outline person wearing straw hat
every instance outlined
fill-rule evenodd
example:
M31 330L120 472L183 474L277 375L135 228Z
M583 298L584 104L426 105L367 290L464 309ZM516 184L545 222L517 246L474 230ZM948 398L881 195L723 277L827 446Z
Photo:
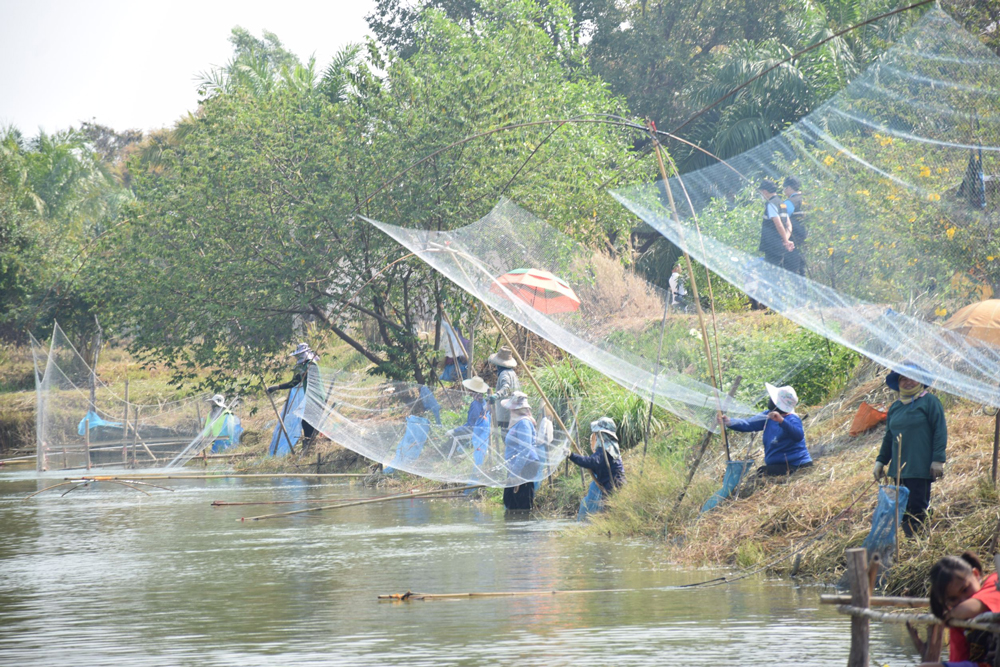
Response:
M383 468L383 474L390 475L396 472L397 468L412 466L421 455L430 433L430 421L424 416L425 410L425 404L422 397L409 395L404 399L409 402L410 414L406 419L405 430L395 449L394 456L390 463Z
M508 409L504 407L503 400L522 389L515 370L517 363L508 347L502 346L499 351L489 357L488 363L496 369L497 375L496 391L487 398L491 404L499 403L496 408L496 419L497 425L501 430L501 434L504 438L512 420Z
M477 468L481 467L488 451L489 431L491 424L491 409L485 398L490 386L478 376L463 381L462 385L472 393L472 400L468 410L466 423L446 432L448 436L461 440L470 440L473 448L473 458Z
M797 394L792 386L777 387L769 383L764 383L768 396L768 408L760 413L747 419L731 419L723 414L719 421L728 429L741 432L763 431L764 465L758 468L756 475L777 476L789 475L802 468L811 467L813 463L805 442L804 431L801 418L793 412L798 402Z
M319 355L312 351L308 344L301 341L289 356L294 357L296 363L293 369L293 376L291 380L285 383L269 386L266 390L268 394L287 389L291 390L301 386L304 393L310 365L318 363ZM303 453L307 451L312 443L315 436L315 428L303 419L302 423Z
M600 511L603 507L604 498L625 483L625 476L620 451L615 422L611 417L602 417L590 423L591 432L590 441L593 453L587 457L569 452L567 458L576 465L591 470L594 476L587 493L580 503L577 520L582 522L590 514Z
M532 510L535 491L535 482L539 471L539 457L534 445L536 434L535 421L532 416L530 403L526 394L516 390L512 395L501 402L502 407L508 411L510 418L510 427L504 439L504 460L508 473L508 482L518 482L504 489L503 499L506 510Z
M926 370L913 362L904 361L899 371L893 370L887 376L885 382L890 389L898 393L898 398L889 408L886 420L886 429L874 469L874 478L879 481L885 474L885 466L889 465L888 476L894 483L897 477L896 465L903 465L898 474L900 485L910 490L902 523L904 532L909 538L923 522L929 505L932 482L943 475L946 457L947 437L947 424L942 404L936 396L928 391L927 385L917 378L929 376Z

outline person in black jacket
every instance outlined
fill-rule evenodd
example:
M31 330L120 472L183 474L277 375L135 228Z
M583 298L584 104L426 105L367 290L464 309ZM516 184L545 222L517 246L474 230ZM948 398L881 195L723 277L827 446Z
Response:
M765 261L778 266L784 266L786 257L796 248L790 237L791 232L790 225L786 225L787 215L784 202L777 193L778 189L777 184L767 178L760 182L758 189L765 201L761 225L761 235L758 249L764 253Z
M288 382L267 387L266 392L270 394L276 391L301 387L304 393L311 363L316 365L319 360L319 355L312 351L307 343L301 342L290 355L295 358L296 363L293 369L293 378ZM316 430L312 425L302 420L302 434L303 442L302 453L308 452L314 442Z
M789 176L783 180L783 190L786 198L784 202L791 225L790 238L795 247L785 258L785 269L805 277L805 242L807 235L807 230L805 220L806 206L801 191L801 183L797 177Z
M583 456L572 453L567 458L576 465L591 471L594 478L586 495L581 502L578 514L578 520L583 521L589 514L600 510L603 505L603 498L626 483L614 419L603 417L591 423L591 446L594 453L589 456Z

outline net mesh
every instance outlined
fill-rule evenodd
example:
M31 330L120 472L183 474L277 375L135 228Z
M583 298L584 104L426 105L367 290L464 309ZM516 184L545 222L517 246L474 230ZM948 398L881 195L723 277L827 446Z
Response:
M677 178L615 191L612 195L663 235L744 293L797 323L899 371L912 361L908 376L978 402L999 406L1000 349L947 328L947 316L960 307L990 296L1000 280L1000 239L997 234L1000 136L1000 60L938 8L927 12L896 44L844 90L777 137L737 157ZM756 186L763 177L777 181L779 194L788 175L802 181L798 214L779 213L780 223L791 230L792 251L787 250ZM778 209L791 198L784 193L771 202ZM667 190L674 199L678 215L673 215Z
M471 393L447 389L432 391L423 386L349 373L312 365L308 373L302 419L331 440L382 465L386 474L401 471L438 481L503 488L540 481L551 475L565 458L564 452L570 438L556 427L550 442L539 435L529 439L516 437L506 439L491 417L492 407L486 401L479 404L486 411L473 419L469 409L473 399ZM533 431L544 434L541 399L530 397ZM554 404L567 428L574 429L571 406Z
M467 226L448 231L408 229L368 219L372 223L474 297L625 387L685 420L717 431L716 412L720 406L732 414L748 415L757 412L748 405L730 399L702 380L708 376L695 321L671 312L672 331L680 332L661 347L661 318L667 317L669 295L624 267L618 260L582 245L508 200L502 200L487 216ZM528 270L536 272L537 281L525 276Z
M159 467L181 465L212 443L212 429L204 427L203 417L210 414L204 396L146 404L125 401L91 369L60 327L55 324L42 375L37 373L37 471L119 467ZM133 395L147 395L156 392L145 383L137 381L131 384ZM42 348L39 344L37 360L42 360Z

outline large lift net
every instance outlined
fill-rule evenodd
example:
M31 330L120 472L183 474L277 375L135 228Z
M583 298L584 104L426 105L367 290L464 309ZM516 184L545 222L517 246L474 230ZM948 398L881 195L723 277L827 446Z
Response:
M955 309L990 296L1000 281L1000 238L997 227L1000 204L1000 60L939 9L934 9L847 88L777 137L737 157L668 181L622 189L612 194L663 235L745 293L801 325L899 371L907 360L923 368L906 374L954 394L999 406L1000 350L940 326ZM756 191L761 178L776 180L780 190L786 176L798 177L803 187L802 217L790 216L795 253L760 242L772 221L764 221L764 200ZM672 212L666 188L672 195L680 220ZM771 262L761 256L766 247L770 248Z
M743 415L755 412L750 406L732 400L701 379L707 377L700 351L700 333L685 325L682 344L661 348L661 323L666 315L669 295L624 267L618 260L582 245L508 200L502 200L488 215L474 223L447 232L410 229L368 220L474 297L625 387L685 420L717 431L717 410ZM572 310L539 306L501 277L528 270L544 271L572 290L580 304Z
M529 398L536 438L505 438L492 416L493 407L485 403L485 411L467 425L472 395L468 392L446 389L431 390L425 386L348 373L313 365L309 371L302 419L334 442L383 465L387 474L402 471L438 481L503 488L538 482L549 477L564 460L569 437L557 427L546 429L542 409L540 398ZM572 405L554 405L567 428L574 429Z
M98 377L56 323L47 354L41 345L33 340L33 352L36 363L37 396L36 437L38 471L116 468L180 466L214 441L204 426L211 407L203 395L180 400L147 402L156 392L149 382L137 381L131 384L132 396L142 396L147 403L128 401Z

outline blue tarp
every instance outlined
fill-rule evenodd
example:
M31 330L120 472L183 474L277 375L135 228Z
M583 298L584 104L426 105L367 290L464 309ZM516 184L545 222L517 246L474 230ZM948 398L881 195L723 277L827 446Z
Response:
M728 461L726 469L722 488L710 497L704 504L701 509L702 514L714 508L724 500L731 497L742 480L753 464L752 460L744 461Z
M232 414L227 414L225 418L225 423L220 431L217 435L218 439L214 440L211 451L214 453L222 452L231 447L238 445L243 429L240 418Z
M78 427L78 434L82 436L86 435L87 424L88 420L92 431L98 427L122 428L122 423L105 421L97 415L95 411L89 410L85 417L80 420Z
M897 507L896 499L897 487L890 485L884 485L879 487L877 507L873 516L871 531L862 544L870 556L878 552L884 559L895 545L896 535L896 521L894 517L894 511ZM905 487L899 487L898 522L901 527L903 521L903 517L908 500L909 490Z
M302 385L291 389L285 407L281 410L282 418L286 431L293 444L299 441L302 431L302 419L305 402L305 393ZM272 456L285 456L291 452L291 447L282 430L280 422L275 427L268 453Z
M596 481L592 481L587 493L581 501L578 512L577 521L585 521L589 514L600 512L603 508L603 493Z

